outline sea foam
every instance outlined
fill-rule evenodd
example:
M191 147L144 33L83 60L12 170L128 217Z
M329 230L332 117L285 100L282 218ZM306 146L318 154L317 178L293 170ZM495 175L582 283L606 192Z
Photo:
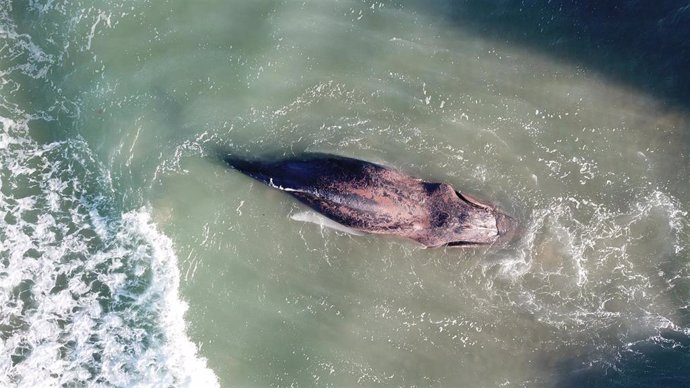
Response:
M188 305L180 299L178 262L171 240L157 229L145 207L126 211L117 210L113 200L101 193L112 193L103 166L96 161L86 143L77 138L40 145L26 136L29 121L4 118L0 121L5 145L0 153L0 302L0 386L116 385L123 386L218 386L217 378L198 354L197 346L187 337L184 315Z

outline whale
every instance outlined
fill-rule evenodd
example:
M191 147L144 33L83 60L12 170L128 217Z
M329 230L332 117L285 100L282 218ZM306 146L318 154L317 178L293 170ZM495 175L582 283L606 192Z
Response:
M385 165L343 156L321 153L306 153L295 156L272 159L242 159L229 154L221 155L228 166L272 188L286 193L311 209L311 214L317 213L344 230L357 234L369 234L395 236L415 241L426 248L447 247L472 247L496 245L505 246L514 237L517 225L516 220L496 206L467 193L455 190L450 184L426 181ZM295 219L304 220L314 218L300 213Z

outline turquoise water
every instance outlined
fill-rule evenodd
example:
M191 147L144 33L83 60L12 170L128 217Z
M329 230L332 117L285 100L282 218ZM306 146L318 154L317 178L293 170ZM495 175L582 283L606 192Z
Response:
M610 79L605 71L486 36L418 2L338 1L275 2L271 1L126 1L117 5L86 2L0 2L0 386L470 386L685 385L690 379L690 262L688 230L690 117L686 110L644 90ZM239 156L282 156L307 151L328 152L385 163L428 180L443 181L496 202L521 221L523 236L506 249L423 249L408 241L376 236L354 236L289 219L303 207L287 196L228 169L211 152L219 146Z

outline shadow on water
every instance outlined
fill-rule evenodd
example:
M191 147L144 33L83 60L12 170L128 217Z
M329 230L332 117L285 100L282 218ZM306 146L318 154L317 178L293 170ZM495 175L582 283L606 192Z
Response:
M582 359L576 359L561 361L552 372L556 374L554 386L561 387L683 387L690 386L690 353L688 349L688 339L676 332L668 331L654 337L627 346L620 352L614 365Z
M583 66L588 69L596 71L615 81L625 83L655 96L672 105L690 108L690 12L690 4L686 0L634 1L557 0L541 1L497 0L466 0L462 1L432 0L430 7L426 1L421 9L434 11L448 18L456 25L479 33L483 36L511 44L518 44Z

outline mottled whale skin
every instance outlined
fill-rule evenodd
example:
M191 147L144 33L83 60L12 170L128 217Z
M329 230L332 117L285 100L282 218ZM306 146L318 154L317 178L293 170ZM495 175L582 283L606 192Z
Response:
M479 201L471 196L455 190L448 184L427 182L394 169L366 161L326 154L309 153L295 157L272 161L258 160L253 161L224 156L225 162L233 168L276 189L286 192L308 206L334 221L354 230L367 233L399 236L414 240L427 247L505 244L512 238L516 225L514 219L493 206Z

